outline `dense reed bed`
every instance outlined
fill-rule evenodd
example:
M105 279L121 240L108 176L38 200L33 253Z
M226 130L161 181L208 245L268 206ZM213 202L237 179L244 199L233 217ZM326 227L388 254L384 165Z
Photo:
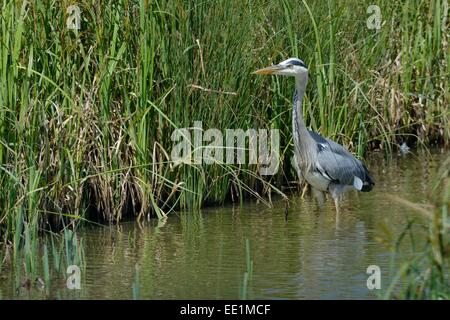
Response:
M229 199L239 201L249 195L261 198L280 189L280 184L296 175L290 161L292 150L290 110L293 85L289 79L258 78L250 72L293 55L302 58L310 68L310 79L305 102L305 115L311 128L343 144L360 156L374 148L394 152L399 143L423 145L449 143L449 35L444 2L438 1L379 1L383 23L380 30L368 30L366 9L373 1L233 1L146 1L142 0L94 1L18 1L2 0L0 14L0 204L0 233L3 241L14 240L24 223L35 232L87 220L119 221L125 216L145 217L150 214L162 218L174 209L197 208L206 204L219 204ZM260 177L256 165L173 165L169 155L173 144L170 138L175 128L192 127L195 120L203 121L203 128L254 128L279 129L281 133L281 169L276 176ZM68 6L75 4L81 9L81 29L67 29Z

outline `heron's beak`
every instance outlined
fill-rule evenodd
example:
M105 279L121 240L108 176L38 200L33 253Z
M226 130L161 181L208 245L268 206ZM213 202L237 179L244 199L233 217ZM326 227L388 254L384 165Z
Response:
M284 69L286 67L278 65L273 65L275 66L272 66L257 70L253 72L253 74L268 75L270 75L276 73L276 72Z

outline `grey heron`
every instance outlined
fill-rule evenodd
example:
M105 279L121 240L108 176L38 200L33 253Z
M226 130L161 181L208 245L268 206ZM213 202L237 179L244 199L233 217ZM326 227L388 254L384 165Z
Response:
M334 141L324 137L313 131L307 129L303 118L302 103L308 79L308 69L304 62L297 58L289 58L281 63L255 71L254 73L264 75L272 75L293 76L295 79L296 88L293 101L292 123L293 137L297 164L303 178L309 183L318 199L320 205L323 201L324 197L324 192L329 192L333 199L335 204L337 213L339 213L339 201L343 194L350 190L356 190L364 192L370 192L374 185L374 181L365 165L342 146Z

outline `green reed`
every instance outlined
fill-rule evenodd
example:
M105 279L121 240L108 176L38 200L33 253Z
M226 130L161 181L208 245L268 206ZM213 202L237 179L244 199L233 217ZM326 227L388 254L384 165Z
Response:
M10 253L6 250L5 256L2 260L0 266L1 273L5 278L7 274L13 281L14 290L24 290L45 289L40 291L44 297L48 298L50 293L57 292L66 288L66 280L68 276L66 272L69 265L76 265L84 272L86 269L85 265L83 241L77 237L77 234L66 228L62 234L51 234L39 237L35 234L37 230L30 228L26 222L24 228L20 237L18 247L14 249L12 259L7 258Z
M440 169L435 182L431 188L429 205L413 203L403 199L396 198L396 200L403 204L408 208L422 214L426 218L425 230L427 233L425 244L419 248L415 245L413 227L414 223L409 223L405 231L397 241L396 251L398 252L400 243L408 237L411 239L411 248L413 253L415 253L415 257L407 261L403 262L384 296L386 298L415 299L450 299L450 220L449 216L450 202L450 158L448 158ZM397 294L393 291L398 285L402 288Z
M392 153L400 142L427 144L448 143L450 134L449 122L449 77L448 22L445 18L443 2L418 0L396 2L378 1L382 11L382 26L380 30L369 30L366 25L368 1L341 2L337 1L236 1L232 3L223 0L205 1L89 0L49 2L1 0L0 5L0 185L0 231L2 240L12 239L16 250L23 232L28 229L32 239L40 229L57 228L86 219L116 222L124 216L142 217L152 215L162 218L175 209L197 208L206 204L219 204L231 199L239 201L248 196L262 197L276 191L284 180L295 175L289 159L292 155L291 114L292 79L254 76L250 72L291 56L299 56L309 65L310 79L304 103L307 122L312 128L341 143L362 157L368 149L381 149ZM191 127L196 119L203 121L203 129L250 128L280 129L283 166L276 177L261 177L252 165L173 165L170 158L171 134L175 128ZM77 4L81 10L81 30L67 29L68 5ZM36 250L30 242L28 250Z
M247 238L245 242L246 248L246 271L244 272L242 286L240 286L240 299L244 300L248 299L249 293L249 287L250 287L253 276L253 261L251 258L250 246L250 242Z
M134 280L132 286L132 296L133 300L139 300L141 296L140 295L140 269L138 264L136 264L135 267Z

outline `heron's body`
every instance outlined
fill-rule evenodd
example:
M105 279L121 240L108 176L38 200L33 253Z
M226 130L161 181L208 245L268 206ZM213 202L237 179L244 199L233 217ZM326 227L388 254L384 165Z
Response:
M294 103L292 115L292 125L296 159L298 168L302 176L311 186L319 197L323 199L323 192L329 192L335 201L336 209L339 210L338 201L343 193L353 189L364 192L372 190L374 183L367 169L361 161L357 159L341 145L329 139L324 138L317 133L307 129L303 118L302 101L305 91L308 79L308 71L304 63L300 60L295 58L291 58L277 65L259 70L255 73L266 74L276 74L294 76L296 83L296 91L294 95Z

